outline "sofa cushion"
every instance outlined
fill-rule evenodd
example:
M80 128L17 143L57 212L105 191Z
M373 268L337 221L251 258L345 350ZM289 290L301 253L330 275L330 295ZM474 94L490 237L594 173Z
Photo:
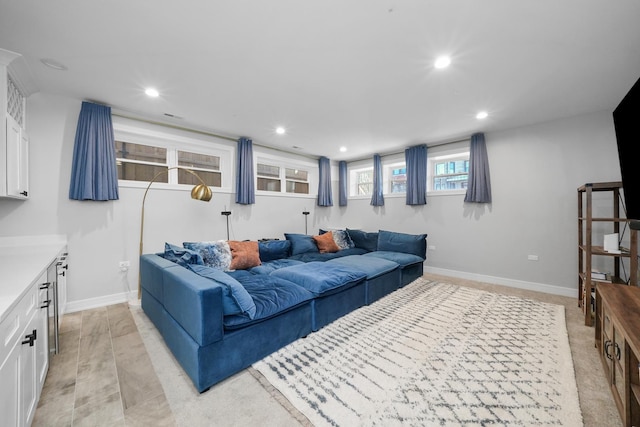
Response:
M195 273L201 276L214 281L224 286L225 290L223 293L223 311L224 315L245 314L251 319L256 315L256 307L252 298L240 282L218 269L202 265L189 264L185 266Z
M338 258L327 261L327 264L339 264L351 267L362 271L367 275L367 279L372 279L396 269L399 267L398 263L383 258L373 257L366 257L355 255Z
M329 232L319 235L312 236L317 246L320 253L333 253L339 251L340 247L336 243L333 238L333 234L330 230Z
M404 253L400 252L380 251L376 251L374 252L370 252L363 255L365 257L373 257L382 258L387 260L392 261L398 264L403 268L413 264L421 263L425 260L421 257L413 254Z
M230 268L232 257L230 248L228 242L224 240L219 240L217 241L185 242L182 243L184 247L199 253L202 257L204 265L224 271Z
M295 255L312 252L319 252L319 251L317 246L311 235L289 233L285 233L285 238L291 242L291 256Z
M243 270L260 265L261 261L259 256L258 241L234 241L230 240L228 243L231 250L232 260L230 266L230 270Z
M377 250L378 240L378 232L365 232L361 230L353 230L347 228L347 231L356 248L360 248L364 249L368 251L373 251Z
M377 250L381 251L400 252L412 254L419 256L424 260L426 257L426 240L427 234L409 234L380 230L379 229L377 246Z
M254 267L247 271L253 274L267 274L267 275L276 270L294 265L302 264L304 262L300 261L291 259L279 259L265 262L263 262L260 266Z
M356 284L366 278L366 274L360 270L348 266L336 264L329 264L322 262L311 262L280 269L271 273L271 276L281 277L294 283L308 290L316 296L332 294Z
M258 243L260 260L264 263L265 262L274 260L287 258L290 254L291 246L291 241L287 240L270 240L266 241L259 241Z
M182 247L168 243L165 243L165 249L162 257L168 260L183 266L187 264L204 264L202 257L198 252Z
M289 257L290 260L295 260L304 262L321 261L325 261L350 255L358 255L368 253L368 251L364 249L358 248L351 248L342 250L332 253L327 253L311 252L300 254L293 256Z
M256 311L255 315L252 319L245 315L239 315L225 316L223 320L226 329L235 329L270 318L292 308L313 298L313 294L307 290L285 279L273 276L263 275L255 275L240 279L242 284L252 298L256 307Z

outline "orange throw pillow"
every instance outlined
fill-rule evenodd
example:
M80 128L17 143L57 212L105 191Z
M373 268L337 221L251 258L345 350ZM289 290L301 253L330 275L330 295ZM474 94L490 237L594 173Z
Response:
M338 245L334 241L332 232L330 231L321 235L317 235L313 236L315 242L319 249L319 253L329 253L338 252L340 249Z
M230 270L242 270L261 265L261 261L259 257L259 249L257 241L228 241L231 252L232 258L230 266Z

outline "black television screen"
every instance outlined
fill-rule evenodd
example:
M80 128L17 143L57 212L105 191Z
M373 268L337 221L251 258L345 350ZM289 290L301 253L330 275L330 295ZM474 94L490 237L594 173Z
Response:
M640 78L633 86L613 112L613 117L616 136L626 210L627 218L640 220L640 163L639 159L635 153L640 147Z

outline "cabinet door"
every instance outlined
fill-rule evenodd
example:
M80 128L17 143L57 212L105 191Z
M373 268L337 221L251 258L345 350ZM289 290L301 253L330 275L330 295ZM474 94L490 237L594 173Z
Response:
M0 412L2 420L2 425L11 426L19 426L19 400L20 368L20 357L21 348L20 343L17 343L10 352L5 360L0 366Z
M35 412L38 396L38 381L37 350L36 343L40 338L38 330L39 317L37 312L33 314L24 333L23 338L19 344L21 348L20 355L20 371L21 375L20 384L20 413L21 424L27 426L31 424ZM27 342L32 335L35 334L35 339L32 346Z
M28 138L19 125L11 116L7 115L6 120L7 165L6 163L7 197L24 198L28 198L28 174L29 152L29 143Z
M39 290L39 295L40 307L36 315L37 319L36 325L37 335L37 340L35 341L36 355L37 385L37 395L39 396L45 381L48 372L49 362L49 347L48 324L49 320L48 311L48 307L51 301L50 298L50 289L47 287ZM45 286L45 284L41 284L38 286Z

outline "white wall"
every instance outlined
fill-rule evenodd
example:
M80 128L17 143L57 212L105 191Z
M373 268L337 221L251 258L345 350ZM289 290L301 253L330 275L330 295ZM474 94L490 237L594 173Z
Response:
M407 207L403 198L387 198L385 207L373 208L367 200L350 200L348 208L337 207L337 193L334 187L334 208L317 208L314 198L256 196L256 205L244 206L233 204L234 194L216 192L211 203L192 201L184 191L152 189L146 201L145 252L160 251L165 241L180 243L187 240L213 240L226 238L225 218L219 214L226 207L233 212L230 218L232 239L283 238L283 232L304 233L303 209L309 209L309 233L316 233L319 227L340 226L370 230L386 229L394 231L429 234L428 243L437 248L428 252L427 269L577 296L577 226L577 187L587 182L620 180L611 112L602 112L508 131L486 134L494 202L490 205L464 205L462 196L429 196L427 206ZM71 310L125 300L126 288L137 289L137 266L142 188L120 188L120 200L109 202L80 202L67 199L75 132L81 101L45 94L34 94L28 100L28 126L31 144L31 198L27 201L0 200L0 236L62 234L67 236L69 244L68 302ZM123 274L117 266L120 260L131 260L131 269ZM528 254L538 254L539 262L527 261ZM334 167L333 178L338 178Z

